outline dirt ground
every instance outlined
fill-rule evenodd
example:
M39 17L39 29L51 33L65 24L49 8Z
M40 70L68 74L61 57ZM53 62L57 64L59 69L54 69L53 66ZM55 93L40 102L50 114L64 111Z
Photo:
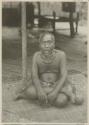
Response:
M22 65L21 58L21 41L19 40L8 39L4 39L2 43L2 58L3 56L2 63L2 112L2 122L16 122L20 123L23 122L27 123L31 122L35 124L36 123L40 122L57 123L71 123L71 124L72 125L72 123L85 123L87 122L87 43L87 39L86 34L84 29L83 31L83 27L80 27L79 31L81 31L80 33L73 38L71 38L67 35L66 34L68 33L67 30L61 31L63 30L58 31L56 34L56 49L60 49L65 51L67 56L67 58L68 76L72 83L73 85L74 83L77 88L78 92L78 94L83 94L84 98L84 102L83 105L79 106L69 104L67 107L62 109L54 107L48 107L40 106L37 102L33 102L29 100L26 100L14 101L14 97L15 95L16 89L21 82L21 75L22 71L21 66ZM27 62L28 68L28 81L29 83L31 69L32 61L32 57L35 51L39 50L38 45L38 41L37 37L34 43L32 39L28 39L28 48L27 46L28 58ZM65 35L61 35L64 31Z

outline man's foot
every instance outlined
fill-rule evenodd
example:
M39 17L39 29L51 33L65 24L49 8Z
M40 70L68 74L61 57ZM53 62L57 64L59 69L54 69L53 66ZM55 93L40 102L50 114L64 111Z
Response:
M79 94L79 96L75 94L74 94L71 99L71 103L77 105L82 105L84 101L83 96L80 96Z
M14 101L18 101L22 99L25 99L24 94L20 93L19 94L15 96Z
M81 96L76 96L75 101L74 105L75 104L78 105L82 105L84 101L83 97Z

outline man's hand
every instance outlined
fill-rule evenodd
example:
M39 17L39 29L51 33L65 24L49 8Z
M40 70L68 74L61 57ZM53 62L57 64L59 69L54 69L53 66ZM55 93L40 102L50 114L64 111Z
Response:
M48 99L50 103L53 103L54 101L57 97L57 92L53 91L52 92L48 94Z
M41 89L37 92L39 101L43 102L43 103L47 104L48 102L47 96L43 89Z

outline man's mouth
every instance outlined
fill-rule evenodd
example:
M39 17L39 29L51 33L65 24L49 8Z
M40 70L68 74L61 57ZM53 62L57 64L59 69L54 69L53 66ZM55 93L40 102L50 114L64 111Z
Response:
M45 53L49 53L51 51L49 50L44 50Z

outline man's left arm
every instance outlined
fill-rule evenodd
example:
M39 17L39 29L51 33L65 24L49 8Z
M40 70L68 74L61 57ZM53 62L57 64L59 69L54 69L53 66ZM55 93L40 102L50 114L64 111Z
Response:
M59 93L64 84L67 77L67 73L66 62L66 56L64 52L63 52L61 56L60 65L59 63L60 71L60 79L59 77L58 81L56 81L55 85L56 83L56 85L53 91L57 94L58 93Z

